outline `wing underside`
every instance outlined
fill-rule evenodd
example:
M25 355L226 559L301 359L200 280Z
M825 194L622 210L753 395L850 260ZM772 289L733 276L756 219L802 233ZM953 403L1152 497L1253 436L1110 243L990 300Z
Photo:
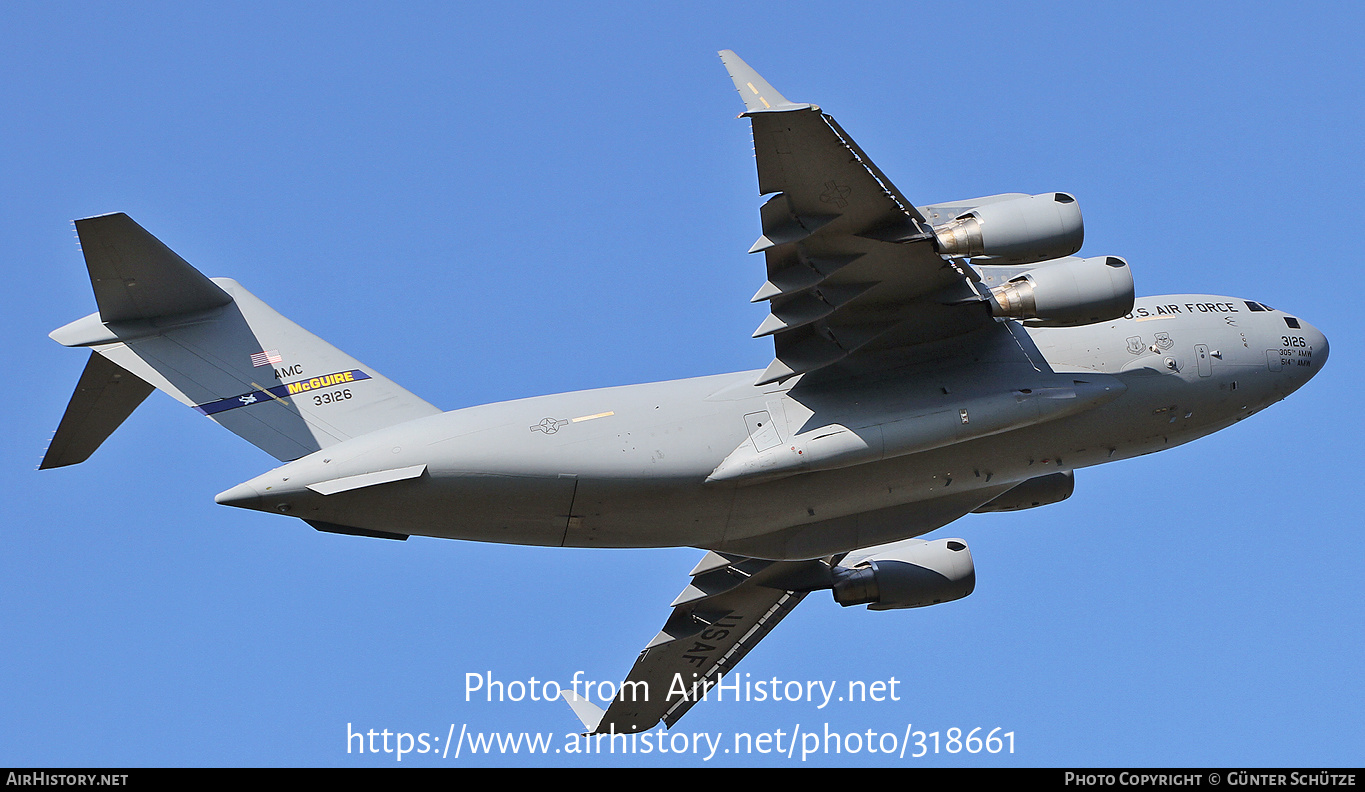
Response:
M836 393L847 380L910 364L957 365L966 360L1003 357L1020 367L1037 368L1005 322L997 322L968 262L940 254L934 229L836 122L816 106L789 101L731 51L720 53L751 120L760 194L770 196L760 209L761 235L749 251L765 254L767 278L752 300L769 302L770 313L753 335L773 337L775 357L756 384L779 382L799 375L802 390ZM1006 485L802 525L726 545L725 552L709 551L696 568L660 632L642 651L606 712L565 690L565 697L591 734L636 733L661 723L671 727L727 674L813 590L831 588L845 549L888 545L941 527L992 499L1012 485ZM738 553L807 560L765 561Z
M670 728L726 674L806 596L803 583L819 578L823 561L777 562L709 552L691 573L691 582L673 603L673 610L660 633L642 651L623 684L620 694L596 723L584 720L591 733L633 733L647 730L661 721Z
M769 302L770 313L753 335L774 337L775 359L759 378L759 385L828 368L845 371L888 357L876 354L969 333L992 323L989 308L974 288L966 265L938 254L930 224L831 117L814 105L789 103L730 50L720 54L745 103L752 126L760 194L771 194L760 210L762 234L749 251L766 255L767 279L752 300Z
M727 552L709 551L690 573L692 580L672 604L672 611L659 634L641 652L609 708L604 712L586 700L573 697L565 689L565 697L590 733L633 733L647 730L661 722L670 728L709 692L727 674L812 591L833 588L832 568L867 559L871 551L866 550L806 560L775 562ZM856 530L862 547L894 547L894 543L943 527L1014 486L1007 484L844 518L840 523L825 523L824 530ZM789 543L799 538L778 532Z

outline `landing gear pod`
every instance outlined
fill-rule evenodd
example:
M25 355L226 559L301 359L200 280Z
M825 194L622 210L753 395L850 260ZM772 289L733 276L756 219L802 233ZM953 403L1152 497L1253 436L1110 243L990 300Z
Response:
M1072 471L1062 471L1029 479L1019 484L993 500L974 510L973 513L987 513L1015 511L1043 506L1063 501L1071 496L1074 490L1074 475Z

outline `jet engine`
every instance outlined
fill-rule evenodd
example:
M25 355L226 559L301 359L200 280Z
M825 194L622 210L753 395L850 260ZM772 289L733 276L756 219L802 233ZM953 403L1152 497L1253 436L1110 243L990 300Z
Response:
M997 316L1023 320L1029 326L1052 327L1077 326L1118 319L1132 311L1135 293L1131 271L1126 260L1115 255L1087 258L1067 257L1032 267L990 291L993 313Z
M833 597L844 607L868 603L870 610L879 610L921 607L963 598L974 590L975 580L974 566L968 546L960 539L944 539L928 542L898 543L877 554L859 559L853 567L833 566Z
M990 264L1028 264L1068 256L1080 250L1084 234L1082 218L1077 201L1066 193L1047 193L1038 195L1014 197L997 196L937 206L944 208L970 206L969 210L933 228L939 253L955 257L989 257Z

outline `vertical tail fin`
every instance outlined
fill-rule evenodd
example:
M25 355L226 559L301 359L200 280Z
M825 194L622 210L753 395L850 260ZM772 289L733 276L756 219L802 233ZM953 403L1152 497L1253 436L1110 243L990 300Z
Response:
M50 334L63 345L89 347L107 362L89 364L42 466L51 467L83 461L155 386L281 460L291 460L344 440L441 411L279 314L231 279L208 279L123 213L75 221L100 310ZM122 372L146 383L139 398L107 386L92 396L86 377L107 381Z

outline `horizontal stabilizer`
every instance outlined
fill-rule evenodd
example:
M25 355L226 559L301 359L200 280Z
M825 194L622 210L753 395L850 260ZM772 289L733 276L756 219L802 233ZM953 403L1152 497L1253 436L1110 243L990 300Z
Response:
M122 213L75 220L99 310L53 331L51 337L65 346L88 346L100 357L88 365L41 467L75 464L86 459L155 387L283 461L293 460L325 447L400 423L437 414L441 411L279 314L230 278L209 279ZM420 476L422 470L412 468L317 484L327 494Z
M80 463L90 456L154 390L153 386L99 354L92 353L39 468L48 469Z
M115 213L74 221L76 226L102 322L118 322L151 319L179 314L205 311L228 304L233 298L125 214Z

